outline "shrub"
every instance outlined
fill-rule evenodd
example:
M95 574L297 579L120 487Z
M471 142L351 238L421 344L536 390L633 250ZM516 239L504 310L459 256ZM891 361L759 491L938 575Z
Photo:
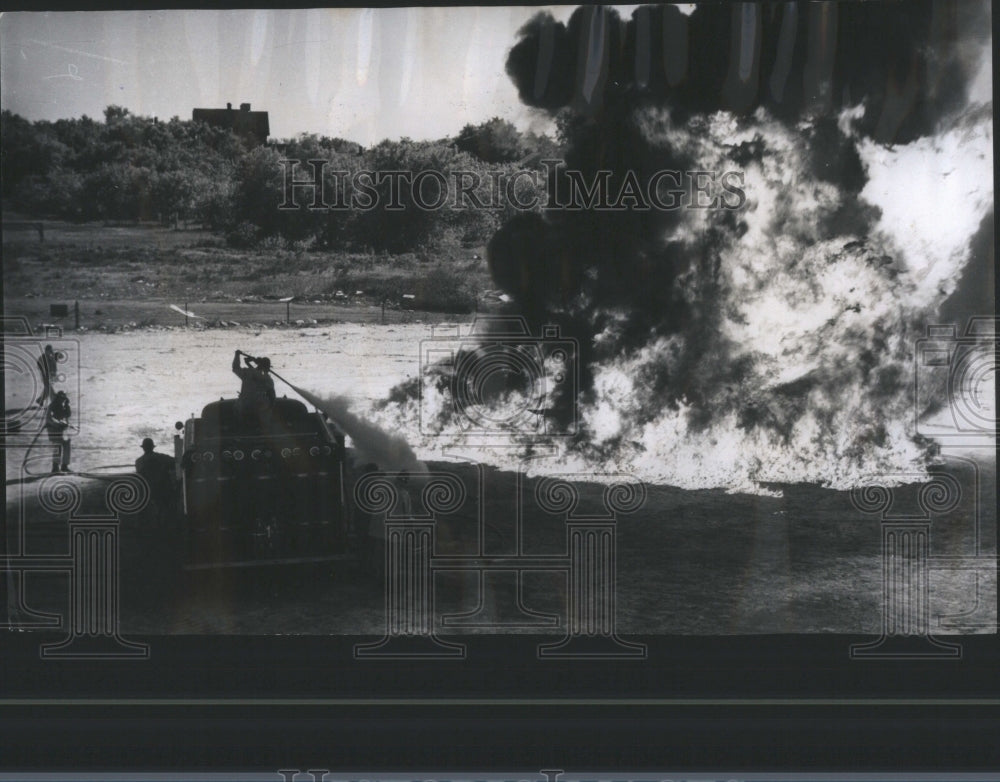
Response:
M238 224L226 233L226 240L230 247L245 249L254 246L257 241L258 235L258 229L253 223L244 221Z

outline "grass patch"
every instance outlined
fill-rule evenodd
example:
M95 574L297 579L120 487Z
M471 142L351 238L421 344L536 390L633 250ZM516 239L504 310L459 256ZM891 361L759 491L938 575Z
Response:
M199 295L221 300L251 297L270 299L291 296L316 300L379 304L383 301L401 309L449 313L471 313L477 292L493 287L481 249L444 251L436 256L425 251L392 255L369 252L330 252L295 245L270 248L235 249L227 246L223 238L190 232L131 227L106 227L92 224L74 225L67 231L47 223L45 243L15 237L3 243L5 292L8 298L45 298L74 300L82 291L97 292L109 299L180 298Z

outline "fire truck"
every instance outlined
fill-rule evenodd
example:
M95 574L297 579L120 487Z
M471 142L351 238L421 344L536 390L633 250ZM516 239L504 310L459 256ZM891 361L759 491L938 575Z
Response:
M322 414L295 399L277 398L263 421L244 415L236 399L222 399L204 406L200 415L176 424L175 465L180 488L179 516L182 520L182 566L187 570L328 561L357 557L359 537L367 538L367 530L353 512L349 494L348 458L342 432Z

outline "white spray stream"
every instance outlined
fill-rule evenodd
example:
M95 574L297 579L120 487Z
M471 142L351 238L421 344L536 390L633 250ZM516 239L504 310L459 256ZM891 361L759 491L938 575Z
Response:
M426 466L417 458L404 436L387 431L376 424L350 411L350 402L346 397L336 395L320 396L288 383L292 388L315 407L323 412L351 439L351 443L357 452L358 464L375 463L382 471L427 472Z

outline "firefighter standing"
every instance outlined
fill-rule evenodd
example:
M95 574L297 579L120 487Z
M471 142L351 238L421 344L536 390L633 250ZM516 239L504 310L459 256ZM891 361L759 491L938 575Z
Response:
M55 395L47 411L45 426L49 440L55 450L53 455L52 472L69 472L70 448L70 440L67 433L70 423L71 410L68 397L64 391L59 391Z
M269 376L270 361L267 357L255 358L236 349L231 369L242 381L238 403L241 414L245 421L254 419L263 426L270 421L270 413L276 397L273 379ZM247 367L241 367L239 361L242 354Z
M152 439L147 437L142 441L141 446L144 453L135 462L135 470L138 475L145 479L150 488L151 499L157 509L169 515L174 512L176 500L176 479L174 459L165 454L155 452L155 445Z

